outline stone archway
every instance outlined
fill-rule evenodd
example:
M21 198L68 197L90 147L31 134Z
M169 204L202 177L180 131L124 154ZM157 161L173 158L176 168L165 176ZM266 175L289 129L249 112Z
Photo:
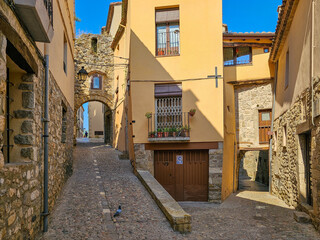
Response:
M75 96L74 108L75 120L74 126L77 133L77 123L76 118L78 109L86 102L97 101L102 103L110 109L111 119L111 130L112 132L113 118L113 111L112 110L114 106L113 99L113 95L114 91L113 86L114 77L113 56L113 52L110 46L111 46L112 39L109 35L103 34L83 34L75 40L75 58L76 62L75 73L75 90L74 88ZM88 72L88 77L83 81L78 78L77 74L82 67ZM98 79L98 86L94 85L96 78ZM76 140L76 135L74 135L74 140Z
M112 135L113 129L113 112L108 103L108 100L105 98L97 96L93 96L88 100L86 100L76 106L75 104L75 113L74 120L75 118L74 125L74 144L76 144L76 139L77 135L76 134L78 130L77 119L77 113L80 107L84 104L90 102L99 102L106 106L106 109L103 116L104 118L103 124L104 126L104 139L105 143L107 143L111 144L113 140L113 133Z

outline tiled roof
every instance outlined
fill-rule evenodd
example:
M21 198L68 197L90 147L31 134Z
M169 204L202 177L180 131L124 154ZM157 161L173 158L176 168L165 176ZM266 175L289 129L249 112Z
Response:
M273 46L270 55L270 61L275 62L277 61L278 56L280 53L283 47L288 34L299 2L299 0L283 0L280 10L274 41L273 42Z

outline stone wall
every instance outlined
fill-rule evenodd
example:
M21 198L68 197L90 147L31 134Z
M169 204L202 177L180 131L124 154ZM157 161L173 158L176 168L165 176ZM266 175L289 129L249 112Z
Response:
M221 142L218 149L210 149L209 152L209 197L208 201L210 202L221 203L221 199L222 181L222 173L223 153L223 143Z
M320 204L320 120L319 116L314 117L314 125L312 124L311 95L310 89L305 89L298 97L289 109L280 116L279 118L275 119L274 125L272 161L272 193L282 199L289 205L306 211L312 218L313 222L317 229L320 229L320 212L319 210ZM306 164L303 153L305 146L303 139L305 133L310 134L310 159L311 185L312 197L311 202L313 206L307 206L306 197L306 178L305 180ZM314 84L315 94L314 98L315 102L320 101L320 83L318 79Z
M43 197L43 124L42 119L44 112L44 69L42 59L37 60L39 72L31 74L16 69L6 56L7 37L0 32L0 149L5 145L6 133L6 94L7 90L6 83L7 73L5 68L9 65L10 74L9 78L12 83L10 90L11 103L10 108L10 127L12 131L10 135L10 163L5 159L2 151L0 151L0 239L34 239L41 229L42 225ZM50 73L49 107L50 111L49 134L49 208L50 212L64 184L72 172L72 152L74 115L73 109L66 100L52 75ZM66 117L63 126L62 111L62 105L66 108Z
M75 115L82 104L91 101L98 101L106 105L107 109L114 109L114 100L113 102L115 91L113 82L114 80L114 71L113 52L111 48L112 37L105 34L82 34L75 42L75 58L76 64L75 73L77 74L82 67L90 74L84 82L77 78L75 82L75 102L74 111ZM97 74L102 77L102 85L101 89L91 89L92 75ZM97 45L92 45L96 39ZM74 128L77 127L75 122Z
M259 140L259 110L268 109L272 109L272 83L266 83L262 84L248 85L235 86L235 103L236 125L236 130L238 143L239 147L260 147Z
M144 170L149 171L154 177L154 152L151 150L145 150L145 144L134 144L135 162L135 166L136 170Z
M240 163L239 176L240 179L250 179L250 180L259 182L263 184L268 185L269 183L269 165L268 151L248 151L246 152L245 152Z

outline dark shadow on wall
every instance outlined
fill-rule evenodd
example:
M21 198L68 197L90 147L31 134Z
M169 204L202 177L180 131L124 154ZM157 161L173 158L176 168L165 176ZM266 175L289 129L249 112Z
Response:
M159 58L155 57L155 54L150 51L133 31L131 31L130 36L130 81L133 86L139 84L138 80L148 81L148 83L153 85L157 83L176 83L179 81L173 81L175 80L167 71L158 60ZM206 113L202 112L198 109L194 117L190 118L191 130L191 138L192 136L192 122L201 121L201 126L209 126L206 128L201 127L198 125L196 131L202 131L197 134L201 135L205 135L209 132L218 137L216 141L224 141L222 136L206 117ZM183 93L182 101L183 108L186 101L183 99L188 99L188 103L192 103L192 106L187 106L191 108L196 108L197 102L205 100L207 102L207 98L202 100L198 98L192 90L187 90L182 89ZM147 128L147 120L143 123L139 123L137 122L133 125L140 129L144 129L144 134L148 135ZM202 84L206 81L212 81L212 88L216 87L215 86L215 80L212 79L208 80L198 80L198 85ZM205 72L199 74L199 78L206 78L209 73ZM150 94L154 99L154 92L149 92L144 94ZM133 98L132 100L133 108L137 107ZM222 81L219 85L220 88L224 88L223 87ZM202 91L209 91L205 86ZM154 108L147 111L151 111L154 112ZM189 109L184 109L185 111L189 111ZM223 104L222 98L220 103ZM182 82L182 86L186 82ZM177 71L181 71L179 68ZM178 57L172 57L175 58L180 58Z

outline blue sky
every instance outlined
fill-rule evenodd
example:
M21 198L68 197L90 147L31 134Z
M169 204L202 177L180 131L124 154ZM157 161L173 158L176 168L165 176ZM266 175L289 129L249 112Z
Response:
M223 22L229 25L229 31L238 32L248 32L275 31L277 20L277 6L282 4L282 0L269 0L265 1L249 0L223 0ZM76 24L76 31L77 35L80 33L93 33L97 34L100 33L102 27L106 25L108 10L110 2L115 2L108 0L95 0L91 1L85 0L76 0L76 16L82 21Z

